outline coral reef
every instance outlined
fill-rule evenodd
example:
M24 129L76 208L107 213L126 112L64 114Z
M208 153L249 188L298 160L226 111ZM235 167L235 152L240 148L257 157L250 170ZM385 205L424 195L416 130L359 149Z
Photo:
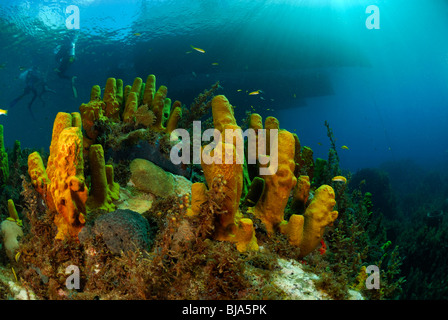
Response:
M188 109L167 97L167 86L156 87L156 76L149 75L144 83L140 77L126 87L120 79L108 78L102 99L100 86L92 86L90 101L80 106L80 113L58 113L55 119L48 161L44 152L23 152L17 143L9 156L10 181L21 182L18 214L11 200L9 226L19 227L23 234L10 246L4 241L6 263L14 266L9 275L39 299L359 299L359 293L374 299L393 297L403 283L398 278L401 263L397 247L388 244L381 220L374 213L375 202L360 188L348 190L330 179L340 170L332 132L327 123L327 132L334 148L328 161L313 160L313 149L301 145L298 135L283 130L275 117L262 118L259 114L249 114L248 128L255 130L255 148L243 139L243 133L235 118L234 108L224 95L213 96L219 84L199 95ZM193 120L206 121L205 128L214 128L221 138L201 147L201 163L184 167L171 165L167 157L173 145L169 135L179 126L191 131ZM385 270L381 279L389 287L369 293L363 286L365 265L377 264ZM66 287L67 267L79 267L80 287L74 290ZM21 176L21 158L28 157L28 175ZM210 110L212 118L204 120Z

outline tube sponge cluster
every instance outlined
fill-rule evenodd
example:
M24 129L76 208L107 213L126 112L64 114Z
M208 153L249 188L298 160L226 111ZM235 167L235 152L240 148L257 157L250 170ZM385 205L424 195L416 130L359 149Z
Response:
M265 121L265 129L278 129L278 167L276 173L261 176L266 182L260 199L251 211L263 222L269 235L277 231L287 235L291 244L300 248L300 256L304 257L316 248L323 236L326 226L331 225L338 215L338 211L332 211L336 203L333 187L327 185L323 185L317 189L310 204L306 207L310 191L309 177L304 175L296 176L301 170L297 167L310 161L303 161L303 157L299 139L296 135L280 128L278 120L269 116ZM295 212L288 221L284 220L284 213L291 193L293 198L290 208ZM257 130L262 128L260 115L251 116L250 127ZM266 145L270 146L268 130L266 134ZM270 150L266 146L266 155L270 158ZM304 147L307 160L308 148Z
M325 230L337 217L337 211L332 210L336 203L333 189L329 185L324 185L317 189L313 201L307 206L310 190L309 176L299 175L302 166L309 166L309 148L305 147L303 152L297 135L281 129L278 119L271 117L267 117L264 123L265 135L260 137L258 133L263 127L263 120L259 114L250 114L249 127L255 131L257 146L246 150L245 156L254 158L253 151L259 156L257 164L247 164L247 172L243 172L243 165L236 165L235 160L230 164L206 164L202 161L202 166L207 183L210 188L212 177L223 176L226 183L223 190L225 194L224 201L225 214L220 214L215 239L232 240L238 243L244 243L243 239L250 239L242 236L242 230L253 230L253 222L249 219L240 217L239 204L243 175L250 176L251 184L244 203L249 206L248 212L253 213L264 225L269 235L279 231L286 235L292 245L299 247L302 257L314 250L321 240ZM212 104L214 127L223 133L227 129L239 129L233 115L233 108L224 96L218 96L213 99ZM203 204L207 202L206 187L196 183L192 188L192 211L199 210ZM220 140L211 154L213 157L217 151L222 158L229 150L238 155L237 145L227 146L222 140L225 140L222 133ZM261 175L257 173L261 167L268 167L273 161L277 162L277 170ZM292 194L293 200L290 206L294 213L287 222L284 218L284 213ZM275 137L270 130L277 130L277 139L276 149L271 150L271 140ZM257 250L256 239L252 238L250 249ZM248 246L240 245L238 250L245 251ZM238 226L238 221L246 223L244 228ZM233 142L243 138L237 135ZM260 158L264 158L264 165L260 164ZM276 152L277 157L273 158L271 152Z
M56 239L63 239L67 236L77 237L77 235L85 223L85 205L88 195L88 191L84 177L84 163L82 151L82 139L80 115L77 113L70 114L59 112L54 123L50 152L46 170L44 167L42 159L39 153L35 152L29 155L28 162L28 171L33 185L45 201L48 208L57 212L55 216L54 221L58 229Z
M91 151L90 164L92 168L92 191L90 197L88 187L85 181L84 172L83 141L81 119L80 114L76 112L71 114L59 112L54 122L50 152L46 169L41 156L38 152L34 152L28 156L28 172L33 186L41 196L49 210L56 212L54 222L58 230L56 238L62 240L69 236L76 238L85 224L85 216L88 210L99 209L110 211L116 209L111 200L118 199L118 184L113 182L113 168L104 164L104 153L100 145L93 145Z
M273 117L268 117L265 121L266 134L265 149L257 147L257 151L264 150L261 156L268 159L268 164L273 160L271 152L277 152L277 171L251 178L256 187L251 187L248 194L250 198L245 203L254 206L248 210L261 220L269 235L279 231L287 236L291 245L299 247L302 258L316 248L323 236L326 226L331 225L338 215L337 211L332 211L336 203L334 192L331 186L323 185L317 189L310 204L306 207L310 191L309 176L296 176L300 162L300 142L297 136L285 130L280 130L279 121ZM242 143L242 133L235 119L232 106L225 96L219 95L212 100L213 126L221 133L221 137L212 150L207 150L208 146L202 147L202 167L208 188L212 188L218 176L222 184L220 191L224 194L220 206L222 212L216 216L214 239L235 242L239 251L258 250L258 245L252 220L243 216L239 208L243 187L244 163L236 159L245 151L238 148L238 141ZM209 199L207 192L207 186L203 183L194 183L192 187L192 201L190 215L197 215L208 203L217 199ZM263 129L261 116L254 114L250 118L250 128L257 130ZM291 195L293 196L292 207L295 212L287 222L284 218L284 213ZM270 129L278 130L278 142L276 150L270 150L271 140L275 138L270 133ZM206 153L214 161L204 161ZM225 134L233 133L232 139L226 139ZM233 161L225 162L226 155ZM258 145L264 141L257 139ZM255 152L252 148L246 152ZM256 190L260 195L254 195ZM261 167L259 163L255 166Z
M178 122L182 115L182 106L180 101L176 101L172 103L171 99L167 97L167 87L162 85L156 91L156 79L155 75L149 75L146 80L146 84L140 77L135 78L132 86L128 85L124 86L122 79L109 78L106 83L103 99L101 99L101 89L99 85L94 85L91 91L90 100L87 104L83 104L79 107L82 120L82 124L85 131L85 148L88 149L95 141L98 136L98 131L95 127L95 123L100 120L116 123L120 122L132 124L141 125L154 131L170 133L177 128Z

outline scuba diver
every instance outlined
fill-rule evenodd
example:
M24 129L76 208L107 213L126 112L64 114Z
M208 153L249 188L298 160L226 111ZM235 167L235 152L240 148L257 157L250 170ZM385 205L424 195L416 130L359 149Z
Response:
M78 39L78 34L73 32L68 35L65 39L62 45L59 45L55 50L55 54L56 52L55 58L58 63L58 67L55 70L60 78L67 79L71 79L72 90L75 98L77 98L77 92L74 81L75 83L76 76L71 76L67 75L67 71L72 64L76 58L76 53L75 49L76 47L76 43Z
M78 33L72 33L66 37L63 44L58 46L55 50L56 53L55 58L58 63L57 69L55 70L60 78L64 78L67 79L72 78L66 74L67 70L75 60L76 55L75 54L75 50L76 44L78 37Z
M32 95L32 99L28 104L28 108L33 118L35 118L31 108L35 100L39 98L45 107L45 102L42 98L42 96L45 92L49 92L56 93L56 91L49 89L46 83L45 79L41 73L38 68L34 67L34 66L24 72L20 76L20 78L25 80L25 87L23 93L12 101L9 107L11 108L15 106L20 100L26 96L31 93Z

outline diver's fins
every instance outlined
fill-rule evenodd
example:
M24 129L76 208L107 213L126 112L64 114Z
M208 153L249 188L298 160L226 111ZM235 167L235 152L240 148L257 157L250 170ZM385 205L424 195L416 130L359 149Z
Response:
M32 110L31 105L30 103L28 106L28 107L30 114L33 120L36 121L36 118Z
M78 98L77 90L75 86L75 79L78 77L74 76L71 79L71 80L73 95L75 99Z
M11 108L15 106L25 95L23 94L13 100L9 105L9 108Z

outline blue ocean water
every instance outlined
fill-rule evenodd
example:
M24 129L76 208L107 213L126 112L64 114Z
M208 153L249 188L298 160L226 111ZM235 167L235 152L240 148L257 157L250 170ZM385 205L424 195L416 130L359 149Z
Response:
M167 85L170 98L178 100L189 106L195 96L219 80L223 88L218 92L226 96L234 106L238 120L243 120L246 111L254 110L263 116L274 115L280 120L281 127L297 133L302 143L312 148L316 157L326 158L329 145L324 122L329 122L335 136L342 168L353 170L380 165L384 162L407 159L426 167L442 167L448 165L448 45L446 38L448 27L448 2L440 0L425 1L327 0L209 0L111 1L99 0L47 1L1 1L0 8L0 109L8 109L8 116L0 116L0 122L5 127L5 145L10 146L19 139L24 147L49 148L52 124L57 111L77 111L81 103L88 102L91 86L97 84L104 86L107 77L122 78L127 85L137 76L144 78L151 73L157 75L157 83ZM32 96L26 96L9 109L10 102L21 95L25 86L23 73L34 65L46 78L48 87L57 93L47 92L31 106L34 118L26 107ZM67 70L68 79L57 77L56 51L73 32L77 34L75 62ZM72 12L65 11L72 4L79 9L79 29L67 29L66 21ZM372 12L365 11L372 4L379 10L379 29L369 29L365 24ZM73 94L70 79L76 75L77 99ZM263 94L250 96L248 92L261 89ZM191 45L206 50L202 53L192 49ZM349 150L339 149L342 145L348 146Z

